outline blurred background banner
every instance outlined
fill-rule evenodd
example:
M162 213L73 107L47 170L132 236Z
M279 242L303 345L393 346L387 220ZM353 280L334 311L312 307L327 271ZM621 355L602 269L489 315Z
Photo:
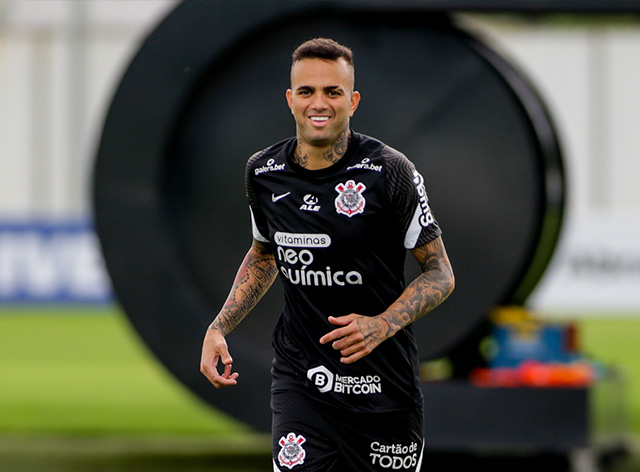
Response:
M530 302L548 312L569 314L573 316L597 313L601 316L605 313L632 316L636 316L640 307L640 226L640 219L637 214L627 215L594 212L569 224L563 239L558 246L555 258L541 282L535 295Z
M42 222L38 221L22 222L0 222L0 303L15 304L103 304L113 301L109 280L104 268L97 240L92 227L88 221L78 221Z

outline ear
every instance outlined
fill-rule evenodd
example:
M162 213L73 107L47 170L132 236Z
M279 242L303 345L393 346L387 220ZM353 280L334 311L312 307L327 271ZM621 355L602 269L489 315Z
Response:
M288 105L291 110L292 114L293 112L293 107L292 103L293 93L291 89L288 89L286 92L286 98Z
M357 91L353 91L351 95L350 106L350 116L353 116L359 104L360 100L361 97L359 92Z

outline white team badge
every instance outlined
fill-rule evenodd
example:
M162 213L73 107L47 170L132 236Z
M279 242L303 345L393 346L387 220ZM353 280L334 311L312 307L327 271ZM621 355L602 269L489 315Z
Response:
M348 180L347 182L338 184L335 188L338 193L338 195L335 200L335 205L337 213L343 214L350 217L359 213L363 213L365 207L366 201L362 195L362 191L366 190L366 186L360 182L356 184L354 180Z
M307 452L302 447L302 445L306 440L302 435L295 436L297 435L291 431L285 438L284 436L280 438L279 443L282 447L278 455L278 459L281 466L285 466L291 469L295 466L303 463Z

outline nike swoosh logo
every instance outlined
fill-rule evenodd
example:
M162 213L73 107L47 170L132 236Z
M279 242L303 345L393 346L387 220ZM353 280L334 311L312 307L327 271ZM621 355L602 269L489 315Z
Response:
M272 194L272 202L274 202L274 203L288 196L292 192L287 192L287 193L276 196L275 194Z

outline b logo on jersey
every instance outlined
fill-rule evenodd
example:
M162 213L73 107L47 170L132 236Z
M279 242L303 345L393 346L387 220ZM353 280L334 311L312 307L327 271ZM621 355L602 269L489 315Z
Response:
M333 387L334 374L322 365L308 370L307 374L307 378L310 379L319 390L320 392L324 393L330 391Z
M295 466L303 463L307 452L302 448L302 444L307 440L301 435L297 435L291 431L285 438L284 436L280 438L279 442L281 449L278 455L278 459L281 466L285 466L291 469Z
M337 213L351 217L364 211L366 201L362 194L366 188L365 184L359 183L356 184L354 180L348 180L347 182L338 184L335 188L338 193L338 195L335 200L335 205Z
M347 376L335 374L321 364L320 366L307 370L307 378L318 388L319 392L324 393L329 392L350 395L365 395L382 393L382 380L380 376L376 375Z

